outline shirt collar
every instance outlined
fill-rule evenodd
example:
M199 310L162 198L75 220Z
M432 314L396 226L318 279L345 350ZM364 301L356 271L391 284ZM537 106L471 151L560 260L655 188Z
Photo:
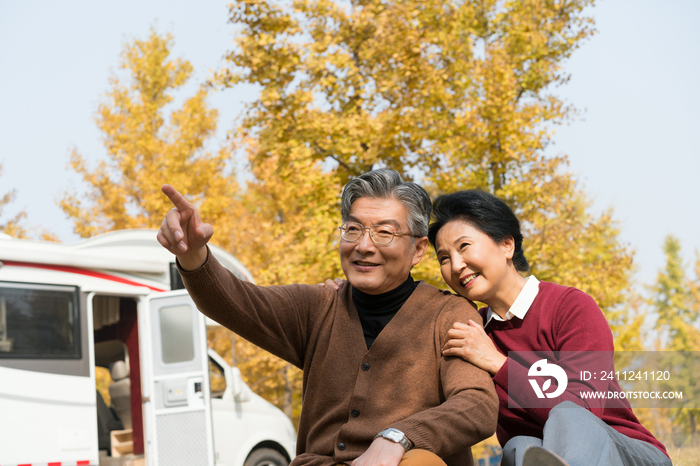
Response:
M526 283L514 302L503 319L492 311L490 307L487 309L486 320L484 327L488 325L492 319L499 321L506 321L511 320L514 316L522 320L528 311L537 295L539 290L539 281L532 275L526 278Z

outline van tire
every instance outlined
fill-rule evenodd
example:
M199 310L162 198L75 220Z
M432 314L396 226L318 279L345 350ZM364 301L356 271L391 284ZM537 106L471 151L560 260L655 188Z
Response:
M245 463L244 466L288 466L289 463L285 457L276 450L269 448L260 448L255 450L250 454Z

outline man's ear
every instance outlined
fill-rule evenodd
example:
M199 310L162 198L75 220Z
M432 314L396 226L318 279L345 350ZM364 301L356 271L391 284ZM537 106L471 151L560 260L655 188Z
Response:
M513 236L508 235L501 241L500 246L502 251L503 251L506 258L510 260L514 257L515 243Z
M412 256L412 267L418 264L425 254L429 245L429 241L427 237L422 237L420 238L416 238L414 244Z

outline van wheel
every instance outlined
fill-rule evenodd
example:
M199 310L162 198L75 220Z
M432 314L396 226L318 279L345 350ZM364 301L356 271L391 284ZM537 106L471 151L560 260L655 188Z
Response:
M247 459L244 466L288 466L289 463L285 457L276 450L268 448L261 448L252 452Z

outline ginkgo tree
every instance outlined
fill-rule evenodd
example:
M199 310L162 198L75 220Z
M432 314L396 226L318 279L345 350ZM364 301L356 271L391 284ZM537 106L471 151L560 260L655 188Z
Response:
M251 170L272 164L271 179L276 171L297 173L300 181L310 166L336 195L347 180L377 166L393 167L407 178L419 180L433 195L468 188L485 189L505 199L521 219L526 236L525 251L537 277L577 287L591 294L603 309L619 338L618 348L637 344L636 336L624 331L629 322L620 306L627 298L634 252L620 240L618 228L610 210L595 216L576 178L567 171L567 157L544 154L556 127L575 116L575 110L553 92L569 79L562 64L594 31L594 21L586 12L594 0L477 0L473 1L299 0L237 0L230 5L230 21L238 30L233 48L212 81L225 89L243 83L257 85L261 95L246 107L234 136L247 150ZM316 236L296 245L310 257L322 257L330 248ZM441 285L436 264L429 257L415 269L415 275ZM290 204L314 205L285 181ZM314 281L305 269L287 264L297 275L283 275L293 281Z
M621 242L611 211L594 216L582 188L566 168L567 158L544 156L555 127L576 115L575 111L552 92L567 81L562 63L594 32L592 18L583 13L594 1L426 1L236 0L230 5L230 22L238 29L234 45L212 83L223 88L252 83L261 94L247 105L232 136L236 151L245 154L252 180L242 195L235 245L236 254L253 270L259 284L314 283L340 275L337 257L338 196L346 180L379 166L397 169L405 178L420 181L432 195L468 188L486 189L507 200L524 223L526 253L539 278L579 287L596 297L616 332L616 348L638 348L642 315L628 316L623 307L630 281L633 252ZM444 287L435 259L427 256L414 270L414 276ZM279 395L288 382L276 382ZM298 394L300 377L291 378ZM282 374L282 362L274 370Z
M102 135L107 154L95 167L91 167L76 148L70 153L70 165L82 178L89 190L83 195L66 191L59 205L74 223L76 233L84 237L117 229L158 227L169 207L167 198L160 193L160 186L166 181L188 195L190 201L196 203L203 218L217 226L214 242L225 247L230 246L232 218L228 214L238 189L235 178L227 166L230 155L227 149L209 150L217 126L218 112L207 104L207 87L202 86L178 108L173 107L173 94L187 83L194 71L189 61L172 57L173 37L168 34L160 35L152 29L146 40L135 39L125 44L119 66L121 73L115 73L110 79L110 88L99 105L95 118Z

